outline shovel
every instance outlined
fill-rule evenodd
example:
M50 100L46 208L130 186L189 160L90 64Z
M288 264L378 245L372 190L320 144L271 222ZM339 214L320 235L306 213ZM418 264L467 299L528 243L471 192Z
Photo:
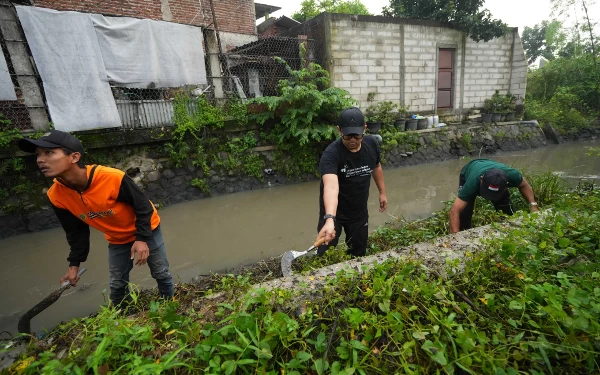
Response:
M52 304L58 300L62 293L70 287L70 281L67 280L56 290L49 295L44 299L29 310L19 319L18 324L18 332L22 333L31 334L31 325L30 327L31 319L33 318L47 308ZM76 276L79 277L86 272L87 268L81 268Z
M321 245L325 242L325 236L324 238L319 239L309 248L305 251L294 251L290 250L283 254L281 262L281 267L282 273L284 277L288 276L292 274L292 264L293 260L308 253L312 251Z

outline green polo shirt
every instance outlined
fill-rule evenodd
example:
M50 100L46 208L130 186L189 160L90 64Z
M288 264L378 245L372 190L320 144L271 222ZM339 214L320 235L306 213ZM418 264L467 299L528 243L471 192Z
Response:
M504 171L508 177L508 187L516 187L520 185L523 179L522 175L519 171L504 164L487 159L477 159L471 161L464 166L460 174L465 176L465 181L458 193L458 198L464 201L470 201L474 199L479 195L480 189L480 177L486 172L491 169L499 169Z

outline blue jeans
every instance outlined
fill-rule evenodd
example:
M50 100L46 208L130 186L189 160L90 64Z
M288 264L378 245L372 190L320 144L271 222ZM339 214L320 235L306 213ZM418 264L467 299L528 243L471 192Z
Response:
M133 267L133 261L131 258L131 250L133 242L125 244L109 244L108 248L110 280L110 299L115 306L129 298L129 276L130 272ZM174 293L174 286L171 274L169 271L169 264L166 255L166 251L160 227L159 225L152 233L154 238L147 242L149 249L149 255L147 262L151 272L152 277L157 281L160 296L164 298L171 298Z

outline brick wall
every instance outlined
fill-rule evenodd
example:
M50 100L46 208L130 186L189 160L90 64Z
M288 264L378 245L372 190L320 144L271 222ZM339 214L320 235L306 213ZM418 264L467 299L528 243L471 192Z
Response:
M275 24L272 24L266 29L260 33L260 36L264 38L265 37L278 36L282 33L286 31L287 29L280 27Z
M170 13L173 22L201 26L212 25L212 16L209 0L150 0L34 0L34 5L42 7L65 11L71 10L81 12L97 13L115 16L123 16L161 20L169 19L165 16ZM255 13L253 0L213 0L217 22L220 31L244 34L255 34Z

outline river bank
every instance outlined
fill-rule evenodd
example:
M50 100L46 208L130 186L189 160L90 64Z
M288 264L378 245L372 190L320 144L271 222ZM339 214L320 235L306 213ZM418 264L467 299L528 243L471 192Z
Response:
M552 212L539 219L536 214L518 217L520 224L502 219L486 203L476 211L475 223L479 225L501 221L491 228L477 230L497 233L475 243L478 251L462 246L457 238L447 237L447 212L441 212L428 219L409 223L400 221L379 230L370 237L369 252L380 255L390 251L420 254L415 244L439 239L432 245L435 251L455 256L437 256L436 266L422 259L378 262L365 269L363 259L333 277L321 278L313 270L348 259L342 251L329 251L325 257L299 259L295 269L298 275L293 288L253 289L254 283L278 277L278 261L263 262L236 275L205 278L194 284L178 285L176 302L160 304L147 302L145 292L139 296L137 314L127 317L104 307L97 316L75 320L60 326L42 340L35 339L12 369L39 373L49 369L126 372L141 368L169 373L226 373L256 371L267 373L294 372L338 373L395 371L418 372L465 370L480 373L553 370L564 373L598 370L596 358L600 350L597 302L598 263L594 260L599 251L600 192L581 189L566 193L556 190L548 176L540 176L539 180L531 179L545 209L552 203ZM316 292L305 291L314 282L321 283ZM300 304L289 304L300 295Z
M108 133L104 135L81 135L85 146L90 147L85 154L86 163L96 163L117 168L126 172L145 192L149 199L162 208L179 203L236 193L318 180L317 166L320 155L328 143L319 144L312 152L304 155L290 155L283 153L274 146L262 141L258 130L248 130L233 132L228 135L230 151L209 155L174 150L168 138L157 138L155 129ZM457 159L464 156L491 155L500 152L534 149L548 145L544 133L535 122L508 122L499 124L460 125L406 132L383 128L382 132L383 168L388 169ZM0 163L7 167L0 171L0 221L0 239L7 238L20 234L37 232L58 227L59 223L45 194L52 182L42 177L32 156L19 156ZM242 157L237 151L241 146L248 155ZM301 171L299 164L304 164Z
M183 283L190 282L199 275L210 275L215 272L230 273L244 265L254 264L277 257L287 250L305 250L314 240L318 206L319 181L313 181L221 196L173 205L160 210L163 234L173 275ZM19 284L18 288L5 289L2 294L4 303L0 307L0 331L16 332L17 321L21 315L51 292L64 271L68 251L63 229L55 228L46 231L11 237L0 241L0 261L4 266L0 281L8 285ZM377 189L373 184L368 206L370 211L369 232L402 218L407 221L425 218L445 207L443 201L453 200L457 191L458 173L468 158L385 170L385 175L389 207L385 213L378 212ZM66 292L59 301L32 321L33 331L40 332L50 329L66 319L85 316L96 311L105 302L104 295L108 287L108 268L106 260L106 241L100 232L91 231L91 251L85 265L88 269L79 286ZM531 173L552 172L560 175L572 185L582 178L599 183L600 159L587 156L587 147L596 147L594 142L563 145L554 145L530 150L494 154L493 159ZM131 281L142 288L154 287L155 283L146 267L135 267L131 273Z

